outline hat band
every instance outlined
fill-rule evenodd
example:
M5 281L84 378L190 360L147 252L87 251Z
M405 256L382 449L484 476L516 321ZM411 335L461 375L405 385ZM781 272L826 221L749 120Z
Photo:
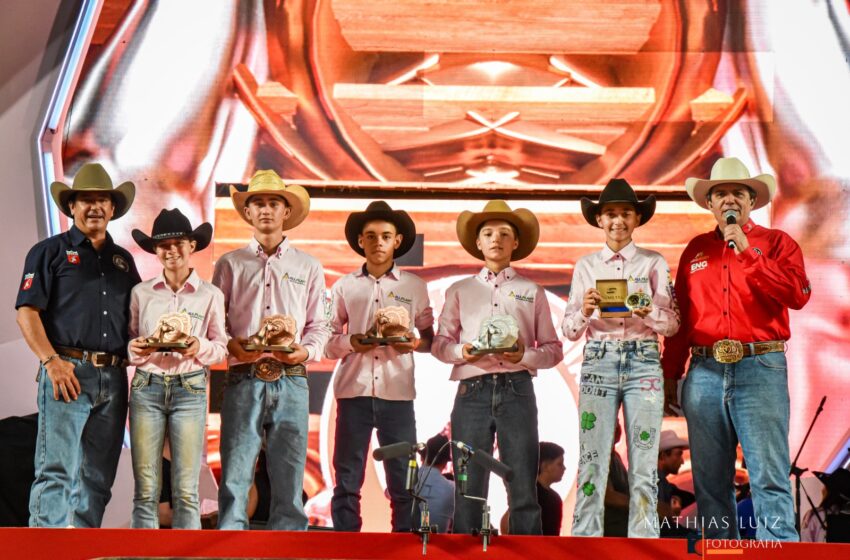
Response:
M159 239L164 239L184 236L188 237L192 234L189 232L170 232L168 233L160 233L152 235L152 239L156 240Z

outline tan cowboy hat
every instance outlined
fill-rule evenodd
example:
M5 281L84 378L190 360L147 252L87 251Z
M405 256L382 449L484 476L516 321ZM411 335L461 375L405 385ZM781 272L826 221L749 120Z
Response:
M530 210L522 208L512 210L504 200L490 200L485 206L482 212L476 213L465 211L459 215L456 226L458 238L465 250L479 260L484 260L483 253L476 247L476 240L479 228L484 223L491 220L503 220L513 225L519 233L518 245L512 254L511 260L516 261L523 259L530 255L536 246L539 238L539 223L536 217Z
M125 182L113 189L113 182L103 166L97 163L89 163L82 166L74 177L73 183L71 187L60 181L51 182L50 188L51 196L62 213L69 217L73 217L69 207L69 199L74 195L80 192L102 191L110 194L113 201L114 209L112 220L118 219L128 211L135 197L135 185L129 181Z
M700 206L707 209L707 196L710 189L717 184L728 183L741 184L752 188L757 195L753 209L758 209L768 204L776 193L776 180L772 175L762 174L752 178L747 168L739 159L733 157L717 159L712 168L710 179L688 178L685 183L687 194Z
M254 173L249 182L247 191L243 192L231 185L230 192L233 204L239 214L246 222L250 222L245 215L244 210L251 196L262 194L274 195L282 197L291 209L289 217L284 221L282 229L289 230L300 224L309 215L310 205L310 196L302 186L296 185L287 185L274 170L259 170Z

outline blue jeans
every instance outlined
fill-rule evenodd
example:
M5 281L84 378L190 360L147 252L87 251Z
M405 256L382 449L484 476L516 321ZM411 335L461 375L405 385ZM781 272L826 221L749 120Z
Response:
M222 471L219 492L219 529L248 529L249 523L246 511L249 490L253 481L256 461L265 437L266 452L271 491L271 502L267 528L278 530L307 530L308 519L303 509L302 496L308 437L309 397L306 377L284 376L274 382L265 382L250 375L229 372L221 413L221 449Z
M52 383L44 368L39 369L38 408L39 412L35 459L35 478L30 495L30 527L64 527L70 525L91 528L100 526L105 508L110 498L121 450L127 411L127 383L126 370L122 367L107 367L99 368L75 359L66 359L75 365L75 374L81 386L81 391L76 401L54 400Z
M663 375L660 367L658 342L654 340L626 341L591 341L586 342L582 366L579 403L580 425L579 441L580 447L578 487L572 532L574 536L603 536L604 499L607 485L613 439L619 408L623 404L628 455L630 496L628 530L628 537L656 538L660 535L657 513L657 469L659 440L663 413Z
M172 528L200 529L200 512L198 490L201 459L204 447L207 405L206 384L206 370L200 370L184 374L163 376L137 369L131 384L131 397L129 407L131 450L135 482L134 503L131 524L133 528L159 528L158 507L162 483L162 458L164 441L167 429L171 454L171 474L173 511Z
M531 375L526 371L484 375L468 380L460 381L451 415L452 439L466 443L474 449L492 453L494 444L494 436L498 438L500 460L515 471L513 480L506 484L510 511L509 525L511 534L540 535L542 530L540 508L537 501L536 482L538 471L538 411ZM457 482L455 488L455 508L453 525L455 533L467 533L481 528L482 503L462 496ZM471 461L468 465L467 495L487 497L489 485L489 472ZM455 474L459 472L461 455L456 447L452 447Z
M747 464L757 523L756 538L760 540L798 541L799 537L794 526L794 512L789 475L790 459L788 439L790 404L787 382L787 365L784 353L774 352L758 356L746 357L734 364L717 363L712 357L692 356L689 370L682 389L682 405L687 421L697 503L705 538L739 539L733 482L735 473L736 446L740 441Z
M378 443L383 446L404 441L412 444L416 442L416 431L413 401L395 401L369 397L337 399L337 413L333 462L336 484L334 488L332 502L332 516L334 529L338 531L360 531L362 524L360 513L360 491L364 481L367 455L373 429L377 429ZM406 531L411 530L411 516L412 498L405 488L407 469L407 457L384 461L387 485L392 504L392 531Z

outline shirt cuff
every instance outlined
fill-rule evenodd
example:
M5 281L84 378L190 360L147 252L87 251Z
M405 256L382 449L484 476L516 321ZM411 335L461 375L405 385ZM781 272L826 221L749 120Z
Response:
M453 350L453 354L456 360L463 362L465 360L463 356L463 344L455 344Z

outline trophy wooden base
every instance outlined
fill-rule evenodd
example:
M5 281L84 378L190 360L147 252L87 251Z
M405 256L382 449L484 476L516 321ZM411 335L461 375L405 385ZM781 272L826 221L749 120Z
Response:
M189 347L189 344L182 342L157 342L155 343L145 343L144 346L146 348L152 348L158 352L167 352L171 351L175 349L184 349Z
M382 346L391 344L396 343L403 343L411 341L407 336L383 337L370 337L365 337L359 340L360 343L366 345L377 345Z
M264 345L246 344L242 347L247 351L253 352L255 351L268 352L272 352L293 353L294 349L290 346L276 345Z
M519 347L515 344L509 347L493 348L485 348L477 349L473 348L469 353L473 355L483 355L496 353L515 352Z

